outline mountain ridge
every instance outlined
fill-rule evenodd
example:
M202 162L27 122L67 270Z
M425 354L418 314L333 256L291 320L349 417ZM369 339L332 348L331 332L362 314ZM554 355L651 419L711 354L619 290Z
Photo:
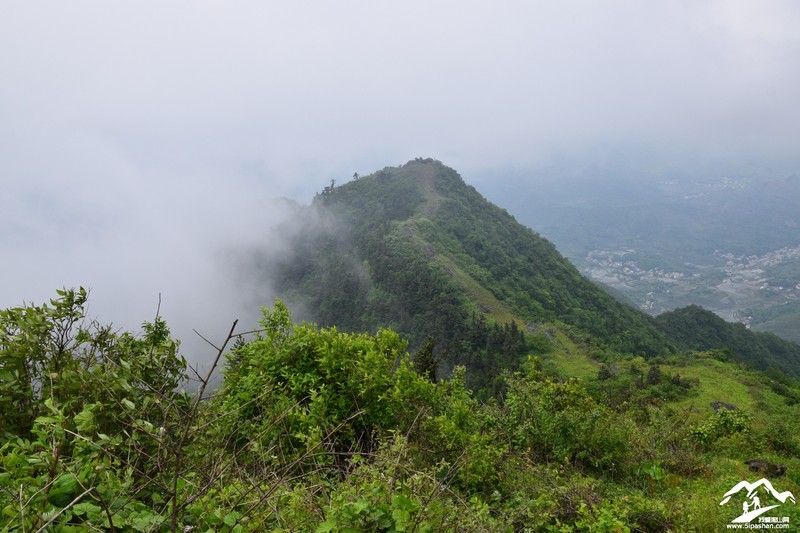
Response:
M612 354L651 358L691 349L736 348L699 342L703 332L688 340L664 327L664 323L631 306L618 301L579 272L552 243L485 198L454 170L436 160L419 158L397 167L389 167L337 186L325 187L307 208L323 214L327 227L298 234L296 251L265 270L274 274L272 282L288 302L308 311L306 318L325 326L336 326L349 331L371 331L385 326L397 330L416 348L429 336L436 338L444 373L463 363L472 371L490 376L515 367L527 356L547 353L553 340L540 332L558 329L579 340L596 359L605 360ZM764 355L763 345L733 357L761 369L775 366L798 376L794 352L786 364ZM699 321L717 329L727 327L705 319ZM725 339L732 338L730 334L705 333ZM488 348L490 335L495 335L493 350Z

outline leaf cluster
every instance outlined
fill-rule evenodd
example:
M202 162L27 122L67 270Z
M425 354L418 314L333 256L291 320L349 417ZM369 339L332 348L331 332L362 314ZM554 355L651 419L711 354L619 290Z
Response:
M405 339L386 328L371 336L293 322L285 303L264 310L260 329L247 339L235 333L235 324L216 356L225 354L222 386L206 397L207 377L193 396L180 389L187 369L165 324L158 317L135 336L82 322L84 300L80 291L66 291L47 306L28 306L3 314L2 371L14 364L45 369L53 384L4 382L3 408L27 394L31 411L7 420L32 420L3 433L0 449L0 528L33 530L210 531L590 531L684 531L698 524L724 523L714 499L741 478L743 460L760 456L789 467L784 490L798 490L792 469L800 467L796 434L797 406L786 404L769 417L728 410L694 417L664 401L605 403L602 395L574 380L544 374L534 360L521 371L501 373L502 395L481 402L468 386L469 370L457 365L446 379L431 380L427 367L409 356ZM660 387L673 376L637 357L629 361L630 372L649 388ZM238 338L228 353L225 345Z

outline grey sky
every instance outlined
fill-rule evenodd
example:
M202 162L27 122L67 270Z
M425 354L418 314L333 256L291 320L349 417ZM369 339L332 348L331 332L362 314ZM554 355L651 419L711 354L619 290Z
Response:
M178 323L181 337L189 327L225 329L242 303L221 278L217 259L221 244L260 240L281 215L264 207L270 197L287 196L305 203L332 178L343 179L420 156L438 158L483 190L492 184L480 176L505 168L534 169L558 155L585 157L605 148L631 147L709 159L796 160L800 137L800 4L793 1L688 1L328 2L201 2L0 1L0 244L3 250L0 307L49 298L57 287L81 284L92 288L99 318L131 327L151 316L161 291L168 320Z

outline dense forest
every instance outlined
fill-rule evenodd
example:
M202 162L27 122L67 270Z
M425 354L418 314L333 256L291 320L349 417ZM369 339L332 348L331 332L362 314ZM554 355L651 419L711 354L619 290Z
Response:
M287 229L295 244L290 254L244 253L282 297L263 308L260 326L251 332L220 323L226 341L212 347L215 363L203 373L189 365L160 315L132 333L86 319L88 293L83 289L61 289L51 301L0 310L0 529L32 531L718 531L741 513L742 500L722 504L725 493L742 481L767 477L776 489L800 495L800 390L797 345L731 325L696 306L653 318L619 302L585 278L544 239L483 198L452 170L432 160L419 160L321 190L303 219L320 222ZM788 501L776 516L800 523L800 509Z

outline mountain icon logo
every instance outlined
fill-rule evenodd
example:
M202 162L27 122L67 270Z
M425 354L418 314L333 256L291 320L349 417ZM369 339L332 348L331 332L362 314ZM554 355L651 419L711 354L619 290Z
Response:
M732 523L749 523L758 517L771 510L776 508L790 500L793 504L797 504L794 495L789 491L778 492L773 486L769 480L763 478L753 483L751 483L745 480L740 482L727 492L726 492L720 505L724 505L728 503L734 495L740 493L743 489L746 490L746 497L742 505L743 513L732 521ZM778 504L763 506L758 493L761 488L765 489L768 495L781 503Z

